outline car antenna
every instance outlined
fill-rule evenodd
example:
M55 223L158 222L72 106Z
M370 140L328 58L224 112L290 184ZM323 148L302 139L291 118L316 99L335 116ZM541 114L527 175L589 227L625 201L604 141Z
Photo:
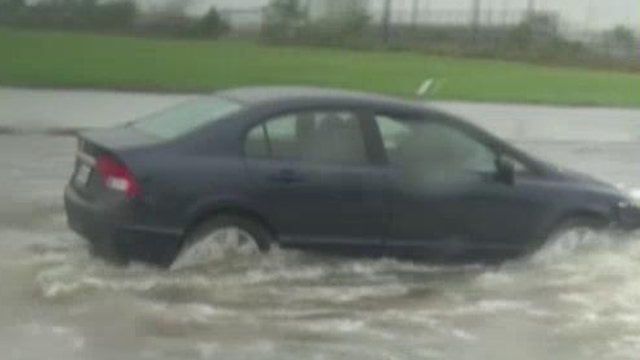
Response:
M417 97L423 97L428 100L431 94L434 94L440 87L441 83L436 82L436 80L432 78L428 78L423 81L419 87L416 92Z

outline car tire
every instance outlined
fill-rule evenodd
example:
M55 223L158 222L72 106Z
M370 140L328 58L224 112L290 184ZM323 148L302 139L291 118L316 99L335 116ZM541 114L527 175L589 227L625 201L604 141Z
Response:
M569 233L577 231L581 232L583 235L588 232L603 230L607 224L606 220L593 216L574 216L560 221L549 230L542 239L535 250L538 250Z
M248 218L231 215L220 215L202 223L189 232L185 239L184 243L170 267L171 271L200 265L222 259L227 256L248 256L268 252L274 236L261 224Z
M559 221L540 234L532 238L532 240L522 253L524 256L534 254L552 243L556 240L560 238L565 234L578 229L582 229L586 231L597 231L603 229L606 225L606 221L593 216L585 216L580 215L569 217Z

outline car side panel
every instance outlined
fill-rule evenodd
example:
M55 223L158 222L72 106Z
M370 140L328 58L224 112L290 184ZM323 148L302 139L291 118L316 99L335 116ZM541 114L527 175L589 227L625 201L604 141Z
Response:
M309 246L315 247L352 245L357 246L381 246L389 218L387 179L377 172L376 168L366 166L356 167L348 167L325 165L314 165L266 160L247 160L247 173L252 182L249 191L252 202L260 204L261 209L268 215L279 234L278 238L284 244L300 247ZM284 172L290 172L301 178L294 181L282 181L277 178Z
M206 154L198 154L173 151L155 151L142 158L135 160L140 178L142 193L140 201L145 204L147 211L143 220L156 223L168 228L173 228L183 232L192 224L195 218L202 216L201 212L222 204L228 205L233 204L245 205L247 201L243 196L247 191L248 184L242 163L239 159L231 157L222 157Z

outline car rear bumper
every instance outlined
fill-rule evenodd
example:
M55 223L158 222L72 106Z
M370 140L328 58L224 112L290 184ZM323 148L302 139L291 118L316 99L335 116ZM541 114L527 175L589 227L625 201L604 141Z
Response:
M133 261L147 263L160 266L169 266L174 259L181 245L181 235L179 231L167 230L154 227L142 226L124 221L114 214L113 209L102 208L83 199L70 185L65 190L64 201L68 224L70 228L88 241L93 254L118 263L127 263Z

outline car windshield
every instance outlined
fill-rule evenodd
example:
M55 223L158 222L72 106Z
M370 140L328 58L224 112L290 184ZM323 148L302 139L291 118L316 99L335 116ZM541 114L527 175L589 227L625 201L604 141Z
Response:
M162 139L168 140L175 139L191 132L205 125L220 120L226 116L238 111L242 108L241 104L219 97L204 97L194 100L188 101L170 108L147 116L133 122L131 126L137 129L145 132Z

